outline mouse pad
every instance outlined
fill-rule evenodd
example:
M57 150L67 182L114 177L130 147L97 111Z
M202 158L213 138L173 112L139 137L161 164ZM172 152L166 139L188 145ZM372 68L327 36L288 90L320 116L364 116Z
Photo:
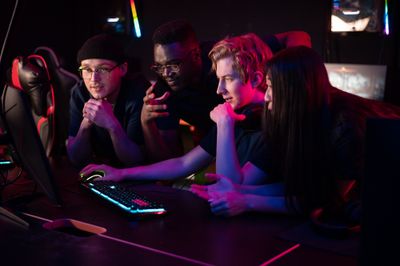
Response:
M295 242L315 248L333 252L337 254L350 256L354 257L358 257L360 237L360 235L358 234L349 235L347 238L342 239L338 239L330 238L326 236L319 234L313 229L310 222L307 222L292 228L278 235L280 238L291 241Z

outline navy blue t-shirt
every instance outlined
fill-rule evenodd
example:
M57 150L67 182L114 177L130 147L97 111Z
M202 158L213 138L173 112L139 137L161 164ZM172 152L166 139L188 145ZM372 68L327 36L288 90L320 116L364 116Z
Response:
M139 145L143 145L144 141L140 118L144 95L146 90L151 84L142 76L136 76L135 78L122 80L121 88L114 107L113 109L115 117L117 118L130 140ZM111 138L106 129L94 125L91 129L90 135L91 133L90 139L94 153L94 162L98 157L100 161L105 161L114 164L119 164L112 143ZM78 132L83 119L82 112L84 104L90 99L90 95L82 80L71 90L70 107L70 113L69 136L75 136Z

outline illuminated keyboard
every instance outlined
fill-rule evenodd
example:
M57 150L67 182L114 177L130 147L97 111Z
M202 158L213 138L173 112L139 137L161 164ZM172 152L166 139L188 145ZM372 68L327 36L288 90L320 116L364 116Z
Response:
M152 201L140 195L126 187L125 186L113 181L105 181L97 180L89 182L85 183L82 183L83 186L89 189L96 194L107 200L129 214L142 215L149 214L160 215L166 213L166 209L160 204Z

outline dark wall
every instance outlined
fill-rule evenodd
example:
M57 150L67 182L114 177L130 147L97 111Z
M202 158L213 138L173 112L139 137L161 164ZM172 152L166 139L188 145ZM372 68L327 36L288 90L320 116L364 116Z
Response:
M324 48L325 52L325 62L347 63L362 64L375 64L387 66L387 78L385 94L385 101L400 105L400 32L399 15L400 5L400 1L389 1L389 23L390 33L388 36L381 33L367 32L353 32L345 34L341 33L337 33L329 34ZM384 1L380 1L382 5Z
M105 19L108 15L112 15L117 13L117 9L124 0L102 1L86 0L82 1L74 0L20 0L9 35L4 55L1 64L1 73L3 78L4 69L9 67L13 58L19 55L26 55L30 53L38 46L48 46L53 48L61 57L65 64L71 71L75 71L77 65L75 60L77 51L84 41L90 36L102 32ZM0 39L3 43L14 6L15 0L1 0L0 5Z
M314 47L327 62L378 64L385 64L389 66L387 95L385 100L400 104L399 85L399 61L398 17L399 1L390 1L392 35L386 38L380 34L351 33L346 35L328 34L330 15L330 1L299 0L280 0L276 1L256 0L239 1L235 0L210 0L196 1L174 0L165 1L155 0L136 0L142 35L140 39L135 38L132 34L123 36L129 41L129 54L147 76L152 77L148 67L152 61L151 34L157 26L170 19L185 18L192 22L200 40L213 40L250 31L262 35L292 30L305 30L311 35ZM12 58L18 55L26 55L39 45L51 46L62 58L67 69L74 71L77 67L75 60L77 51L86 38L105 30L105 17L118 15L124 17L126 22L130 20L129 0L115 0L111 1L101 0L63 0L59 1L49 0L21 0L0 67L2 81L5 70L10 65ZM8 22L11 16L14 0L0 0L0 41L4 38ZM129 23L124 23L126 33Z
M191 1L173 0L167 1L148 0L140 2L139 10L144 14L141 19L143 26L143 42L141 48L149 56L144 59L145 67L151 63L152 46L150 40L152 33L157 26L169 20L177 18L183 18L191 21L198 34L199 40L216 40L224 37L228 35L234 35L249 32L253 32L260 35L270 34L292 30L304 30L309 32L313 40L314 46L319 52L323 53L323 46L326 36L325 34L327 26L327 15L329 12L329 3L326 1L314 1L310 0L306 1L290 0L271 1L253 0L242 1L230 0L216 0ZM303 9L306 12L298 12Z

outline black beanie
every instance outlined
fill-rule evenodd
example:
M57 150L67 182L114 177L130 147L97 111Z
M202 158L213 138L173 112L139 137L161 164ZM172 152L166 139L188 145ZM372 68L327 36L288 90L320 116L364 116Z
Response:
M77 56L77 60L80 65L82 60L89 59L106 59L114 61L119 64L124 62L126 60L124 52L124 48L122 44L119 39L110 35L106 34L100 34L92 37L87 40L83 45L78 52Z

